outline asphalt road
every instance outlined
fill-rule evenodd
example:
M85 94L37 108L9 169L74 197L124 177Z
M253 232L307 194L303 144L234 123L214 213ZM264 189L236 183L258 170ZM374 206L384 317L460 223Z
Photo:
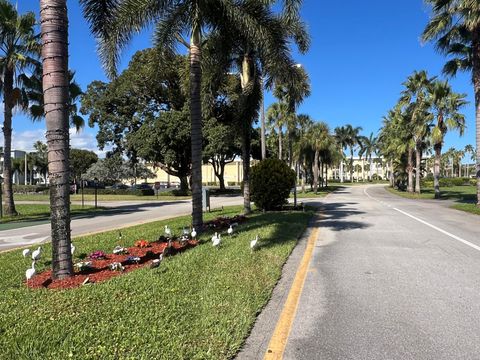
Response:
M434 204L401 198L387 192L380 186L346 188L329 196L323 202L323 218L319 222L320 232L284 355L284 359L416 359L480 359L480 217Z
M132 226L144 222L148 222L170 218L182 215L187 215L191 213L191 200L179 200L181 201L156 202L152 201L146 202L109 202L107 205L114 208L100 212L94 215L88 214L75 217L71 222L72 236L76 236L89 233L110 230L128 226ZM36 225L9 230L0 231L0 251L3 251L22 246L27 246L51 240L50 239L50 222L42 220ZM243 198L237 196L233 197L211 197L211 209L223 206L238 205L243 204Z

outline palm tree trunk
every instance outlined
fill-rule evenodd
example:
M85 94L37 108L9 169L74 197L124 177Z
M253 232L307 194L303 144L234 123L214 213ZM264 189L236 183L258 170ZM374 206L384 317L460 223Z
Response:
M440 180L440 169L442 144L438 143L434 145L435 156L434 163L434 183L435 199L440 199L441 195L440 190L439 178Z
M43 70L43 89L46 125L47 130L46 135L48 147L48 167L50 183L51 230L52 246L52 269L54 278L61 279L73 275L73 268L71 250L69 165L69 124L68 109L69 87L68 64L68 22L66 0L40 0L40 6Z
M3 194L5 203L4 207L6 216L13 216L17 215L14 203L13 192L13 175L11 157L12 124L12 108L13 100L12 102L13 83L14 71L7 66L7 68L4 73L4 122L3 126L4 140L4 152L3 175L4 179Z
M373 159L371 156L369 162L370 163L369 176L369 180L372 181L373 179Z
M344 167L343 160L341 160L340 165L340 182L343 183L344 181Z
M325 187L328 187L328 165L326 165L325 168Z
M362 182L365 182L365 159L362 159Z
M191 124L191 141L192 163L191 185L192 191L192 226L197 229L201 229L203 225L202 192L202 130L201 95L201 80L202 76L201 65L201 33L199 25L193 27L190 46L190 102Z
M251 135L250 128L248 128L248 132L244 130L244 134L242 143L243 177L243 184L244 206L244 214L248 214L251 213L250 194L249 182L250 168L250 156L251 138L250 140Z
M350 167L350 182L353 183L353 170L354 172L353 165L353 149L351 150Z
M415 192L418 194L422 193L421 192L420 184L421 176L421 162L422 154L421 143L418 143L416 147L416 167L415 186Z
M315 151L314 160L313 170L314 182L314 190L315 194L317 193L318 189L319 171L319 151L317 150Z
M282 160L282 127L280 126L278 127L279 135L278 133L279 145L279 151L278 155L280 160Z
M408 182L407 187L407 192L412 193L413 193L413 150L409 145L408 151L407 158L408 156L407 163Z
M476 121L476 168L477 190L477 206L480 207L480 25L472 32L472 58L473 66L472 75L474 87L475 99Z

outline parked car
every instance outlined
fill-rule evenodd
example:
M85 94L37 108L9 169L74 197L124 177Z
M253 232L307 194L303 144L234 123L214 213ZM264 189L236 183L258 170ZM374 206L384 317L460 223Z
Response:
M115 184L110 187L111 189L115 189L116 191L116 189L123 190L130 189L130 187L128 185L120 183L116 184Z

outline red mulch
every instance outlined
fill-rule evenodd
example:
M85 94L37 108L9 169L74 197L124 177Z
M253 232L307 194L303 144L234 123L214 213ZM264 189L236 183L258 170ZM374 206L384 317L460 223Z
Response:
M81 261L91 261L91 268L80 272L76 270L73 276L62 280L53 280L51 276L51 270L47 270L36 275L32 279L27 282L27 286L31 288L66 289L78 287L88 278L90 283L94 283L104 281L116 276L118 276L142 267L149 266L152 259L158 259L160 254L164 251L168 244L161 241L150 242L151 246L142 248L136 247L132 247L128 248L128 254L107 254L107 258L100 260L95 260L85 259ZM197 245L199 241L191 240L183 246L177 241L172 242L173 253L180 252ZM120 262L124 267L125 271L113 271L108 269L108 265L114 262ZM127 263L126 260L129 256L140 257L141 261L137 264L133 263Z

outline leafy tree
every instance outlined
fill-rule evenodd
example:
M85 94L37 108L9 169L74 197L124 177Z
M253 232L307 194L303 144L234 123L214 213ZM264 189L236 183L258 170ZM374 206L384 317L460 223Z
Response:
M186 108L182 111L178 111L174 110L161 112L158 117L152 117L146 120L140 128L135 133L130 135L128 141L137 152L140 157L160 168L169 174L180 178L180 188L184 191L188 190L188 178L191 174L190 123L188 108Z
M70 170L72 178L73 176L73 181L76 182L81 179L83 174L85 174L91 165L95 164L98 160L98 156L92 151L80 149L74 149L74 148L70 150L70 165L71 169Z
M0 69L1 77L0 90L3 94L4 110L3 135L4 133L4 151L3 170L4 184L3 188L4 196L4 204L5 214L9 216L17 215L14 204L12 182L11 155L12 119L12 112L15 106L25 106L22 96L21 85L16 81L19 75L28 70L37 64L38 52L39 48L38 43L38 36L35 32L35 15L31 12L21 15L17 11L15 7L7 0L0 0Z
M423 32L423 39L426 41L435 41L437 50L442 54L453 57L444 65L444 73L450 75L454 75L459 71L466 71L471 72L475 96L476 122L476 164L477 168L476 172L477 182L477 205L480 206L480 2L471 0L424 0L433 7L433 16Z
M135 174L135 170L130 163L122 159L121 155L117 153L110 153L105 159L100 159L89 167L84 176L84 179L96 179L106 184L112 184L133 179ZM152 177L154 174L146 172L147 176L145 176L145 170L141 168L142 175L146 177Z
M66 4L66 0L40 0L40 17L42 44L43 76L43 87L46 125L47 129L46 135L48 147L48 152L50 192L51 226L52 252L52 270L53 278L64 278L73 274L73 267L71 250L69 164L69 105L68 50L68 18Z

